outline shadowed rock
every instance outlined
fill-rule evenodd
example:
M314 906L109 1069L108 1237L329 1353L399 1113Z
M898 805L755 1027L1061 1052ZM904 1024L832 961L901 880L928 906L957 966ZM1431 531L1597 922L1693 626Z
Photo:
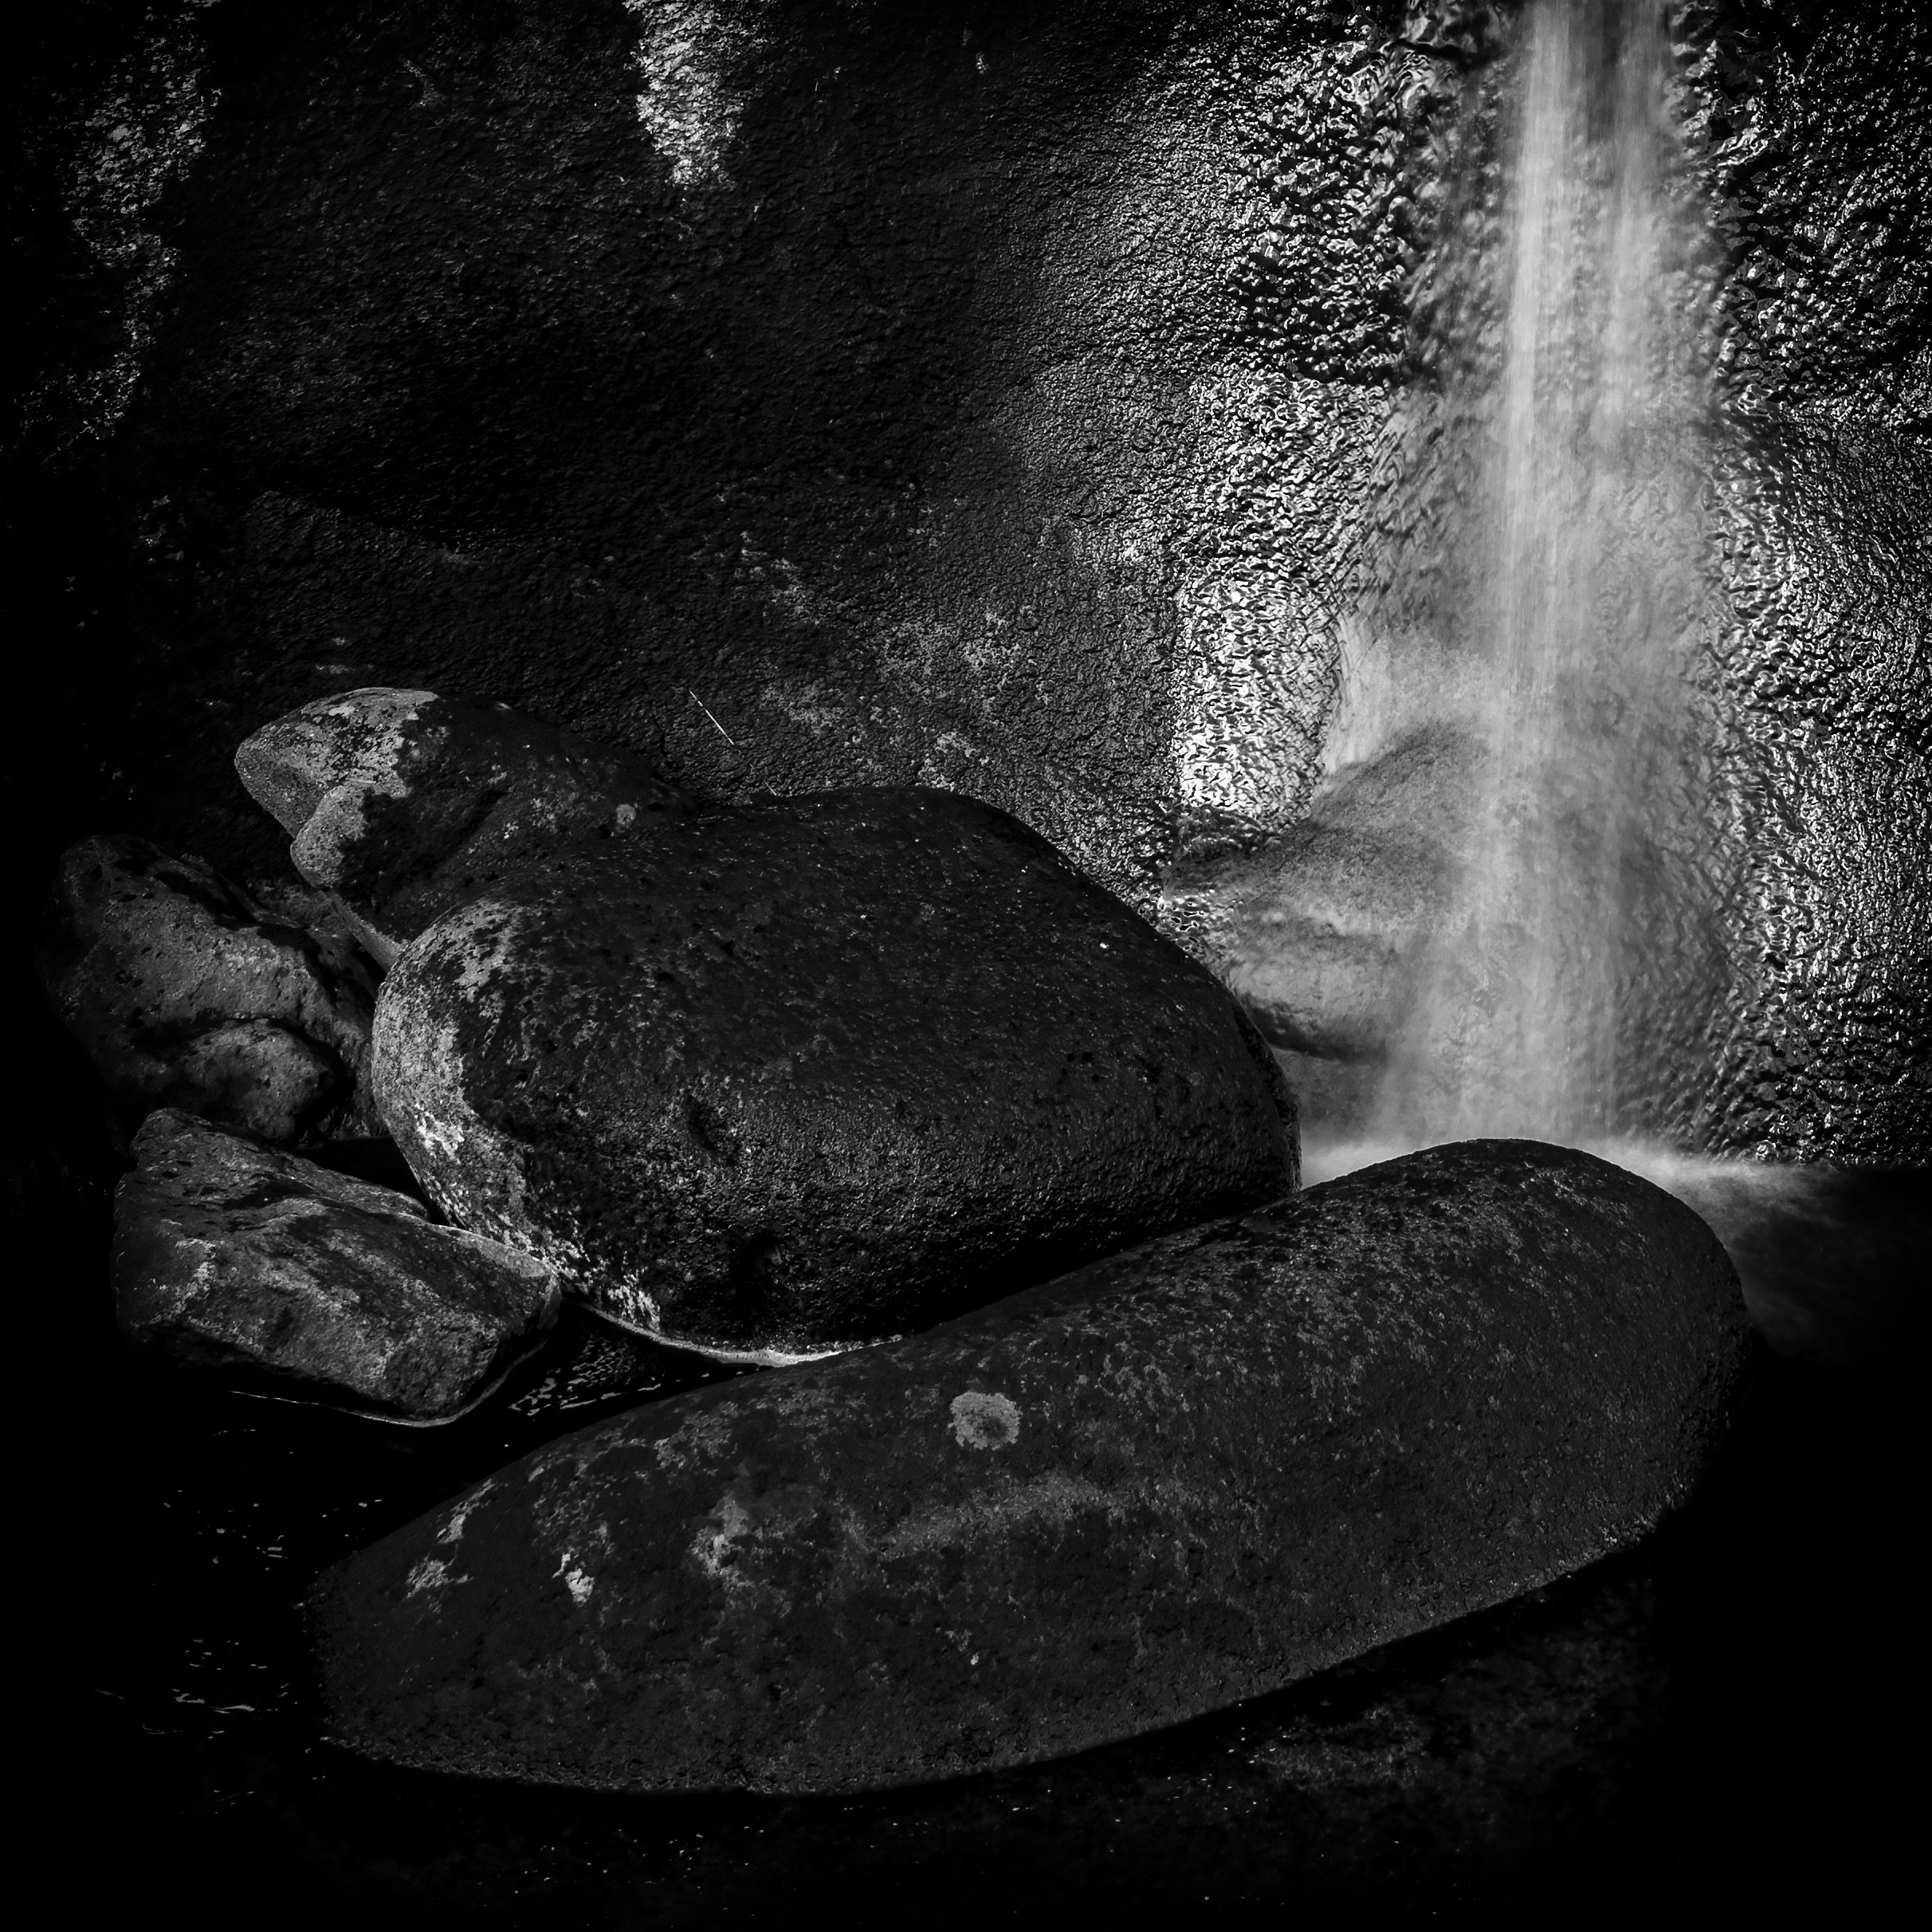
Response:
M128 1128L157 1105L173 1105L280 1141L291 1140L336 1109L346 1131L366 1131L351 1098L367 1055L373 1000L372 980L340 947L331 947L273 912L198 858L173 859L145 839L124 836L91 838L62 855L39 961L44 983L63 1021L85 1048Z
M1294 1184L1291 1105L1265 1047L1213 978L1015 819L958 795L910 789L837 794L662 825L650 839L583 842L505 876L410 947L386 981L378 1009L375 1086L382 1113L424 1185L454 1221L538 1252L601 1312L677 1343L769 1361L904 1333L1148 1235L1273 1198Z
M1535 1586L1635 1540L1684 1497L1706 1465L1739 1386L1749 1343L1735 1274L1698 1218L1647 1183L1587 1155L1526 1142L1439 1147L1311 1191L1266 1215L1212 1223L1112 1259L900 1345L662 1401L553 1444L349 1561L324 1580L315 1602L331 1730L371 1755L469 1773L634 1789L832 1789L922 1781L1064 1753L1200 1714Z
M470 1405L543 1337L555 1321L560 1296L550 1270L529 1257L473 1235L433 1224L418 1201L167 1109L153 1114L134 1140L139 1166L117 1189L113 1267L120 1328L130 1340L190 1365L286 1378L310 1392L406 1421L445 1421Z
M235 766L248 790L293 836L290 858L305 879L336 894L365 942L385 967L399 948L465 894L477 866L495 864L532 839L626 831L642 816L684 812L686 801L647 764L498 705L416 690L369 688L316 701L261 728L237 750Z

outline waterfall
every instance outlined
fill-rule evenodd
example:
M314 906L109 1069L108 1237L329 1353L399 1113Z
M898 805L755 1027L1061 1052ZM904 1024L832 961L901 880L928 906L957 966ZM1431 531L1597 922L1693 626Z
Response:
M1455 908L1430 952L1380 1100L1380 1134L1408 1143L1499 1133L1577 1143L1659 1123L1642 1119L1643 1059L1674 958L1672 851L1684 842L1681 798L1694 632L1702 590L1699 444L1707 408L1698 293L1702 220L1683 186L1662 0L1539 0L1525 14L1497 219L1467 226L1465 275L1486 293L1455 312L1434 462L1457 472L1443 483L1430 624L1455 669L1444 678L1473 747L1473 799Z
M1925 1243L1921 1179L1696 1155L1696 1110L1671 1101L1705 1083L1710 1032L1724 1023L1726 839L1702 791L1698 667L1710 564L1702 517L1714 383L1705 351L1710 242L1671 110L1671 57L1663 0L1533 0L1510 52L1499 175L1492 178L1476 99L1467 199L1447 222L1420 324L1428 350L1382 527L1390 536L1382 581L1364 608L1327 752L1329 781L1399 765L1405 750L1458 745L1467 783L1459 818L1440 787L1406 826L1450 852L1451 906L1424 944L1368 1117L1304 1148L1304 1179L1317 1182L1406 1149L1450 1138L1518 1135L1586 1146L1679 1195L1707 1219L1732 1255L1753 1318L1777 1349L1820 1360L1854 1361L1890 1331L1896 1288Z

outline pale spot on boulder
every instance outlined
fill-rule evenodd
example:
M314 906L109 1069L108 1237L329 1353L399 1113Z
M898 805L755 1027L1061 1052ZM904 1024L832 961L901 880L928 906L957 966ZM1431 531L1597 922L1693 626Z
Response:
M445 1560L426 1557L412 1569L406 1581L407 1592L412 1596L422 1594L423 1591L445 1587L450 1580L448 1564Z
M1006 1395L968 1390L953 1398L950 1408L955 1438L962 1447L976 1450L999 1450L1011 1446L1018 1439L1021 1424L1020 1412Z

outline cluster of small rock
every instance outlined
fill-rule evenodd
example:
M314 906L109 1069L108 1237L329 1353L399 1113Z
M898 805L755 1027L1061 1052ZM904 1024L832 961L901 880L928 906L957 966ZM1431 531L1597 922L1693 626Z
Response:
M1734 1272L1697 1215L1641 1179L1577 1152L1500 1141L1434 1149L1302 1194L1293 1101L1265 1042L1223 984L1012 817L956 794L889 787L705 808L638 763L489 704L378 689L324 700L263 728L238 752L242 780L287 829L302 886L253 893L135 839L92 839L63 862L44 968L54 1001L94 1058L138 1164L119 1192L114 1270L123 1331L179 1361L258 1376L399 1421L460 1415L545 1338L567 1294L611 1321L707 1354L788 1368L656 1401L550 1445L325 1577L312 1605L333 1734L369 1753L443 1769L630 1789L841 1788L948 1775L1074 1749L1209 1709L1546 1581L1640 1534L1696 1479L1737 1390L1747 1335ZM417 1191L368 1180L379 1137Z
M737 1359L780 1363L909 1332L1144 1238L1272 1199L1294 1184L1293 1107L1266 1047L1216 982L1015 819L960 795L912 789L840 793L703 812L643 764L486 703L378 688L321 701L266 725L236 756L242 780L290 833L297 887L273 907L206 866L130 838L90 839L64 858L43 966L56 1005L99 1066L139 1164L120 1192L116 1270L124 1331L179 1358L278 1376L382 1414L439 1420L465 1409L550 1326L562 1290L658 1339ZM387 1134L433 1205L330 1172L345 1141Z

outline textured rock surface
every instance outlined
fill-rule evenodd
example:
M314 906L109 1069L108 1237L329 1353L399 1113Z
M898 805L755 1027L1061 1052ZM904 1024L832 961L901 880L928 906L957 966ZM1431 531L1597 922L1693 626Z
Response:
M382 965L461 896L478 870L501 864L532 840L625 831L662 813L688 809L681 796L643 762L566 733L497 704L377 687L317 701L261 728L239 747L235 767L250 792L293 836L290 857L305 880L336 895Z
M1476 10L1341 4L1051 4L980 20L752 0L465 7L335 0L297 10L99 4L41 24L62 61L22 92L28 200L41 210L19 316L40 359L23 406L19 573L61 736L45 747L53 849L97 823L134 822L251 878L280 855L226 777L235 743L292 706L350 685L484 689L652 759L708 795L912 780L958 785L1014 810L1111 886L1150 897L1168 853L1219 831L1243 850L1293 824L1312 791L1342 624L1388 543L1427 544L1385 516L1390 417L1415 373L1412 293L1436 232L1451 121L1491 117L1509 77ZM1716 232L1719 359L1735 379L1710 442L1711 763L1752 832L1734 893L1718 1024L1683 1076L1711 1146L1863 1163L1932 1159L1932 1094L1897 1076L1931 1035L1922 613L1926 610L1927 23L1916 0L1816 6L1729 0L1684 10L1684 106Z
M367 1056L374 991L367 968L274 913L198 858L173 859L143 838L92 838L62 855L41 948L41 978L62 1019L88 1053L128 1127L155 1106L174 1105L283 1141L325 1122L352 1132L362 1123L354 1092Z
M555 1321L560 1297L551 1272L528 1256L459 1230L436 1226L410 1196L327 1169L252 1138L222 1132L175 1109L153 1113L135 1138L139 1166L116 1190L114 1268L120 1329L132 1341L193 1366L259 1372L400 1420L434 1422L460 1414L541 1340Z
M1524 1143L1471 1143L1419 1154L1314 1191L1278 1211L1175 1235L893 1347L673 1399L552 1445L354 1558L325 1582L317 1608L331 1729L360 1750L456 1771L634 1789L832 1789L922 1780L1071 1751L1227 1705L1404 1634L1516 1594L1635 1539L1684 1496L1705 1465L1741 1380L1748 1339L1735 1274L1708 1228L1658 1189L1586 1155Z
M957 795L909 788L827 795L665 824L650 838L560 847L539 866L509 870L409 948L385 982L377 1014L375 1092L385 1119L426 1187L455 1221L543 1255L574 1291L619 1319L687 1345L779 1357L903 1333L1152 1234L1273 1198L1294 1183L1292 1108L1263 1045L1213 978L1015 819Z
M1475 800L1477 751L1463 734L1440 727L1411 733L1380 756L1344 766L1316 789L1306 818L1248 858L1193 872L1184 868L1170 881L1170 891L1198 923L1202 948L1271 1042L1289 1050L1345 1060L1379 1058L1398 1038L1408 1010L1419 963L1452 903Z

